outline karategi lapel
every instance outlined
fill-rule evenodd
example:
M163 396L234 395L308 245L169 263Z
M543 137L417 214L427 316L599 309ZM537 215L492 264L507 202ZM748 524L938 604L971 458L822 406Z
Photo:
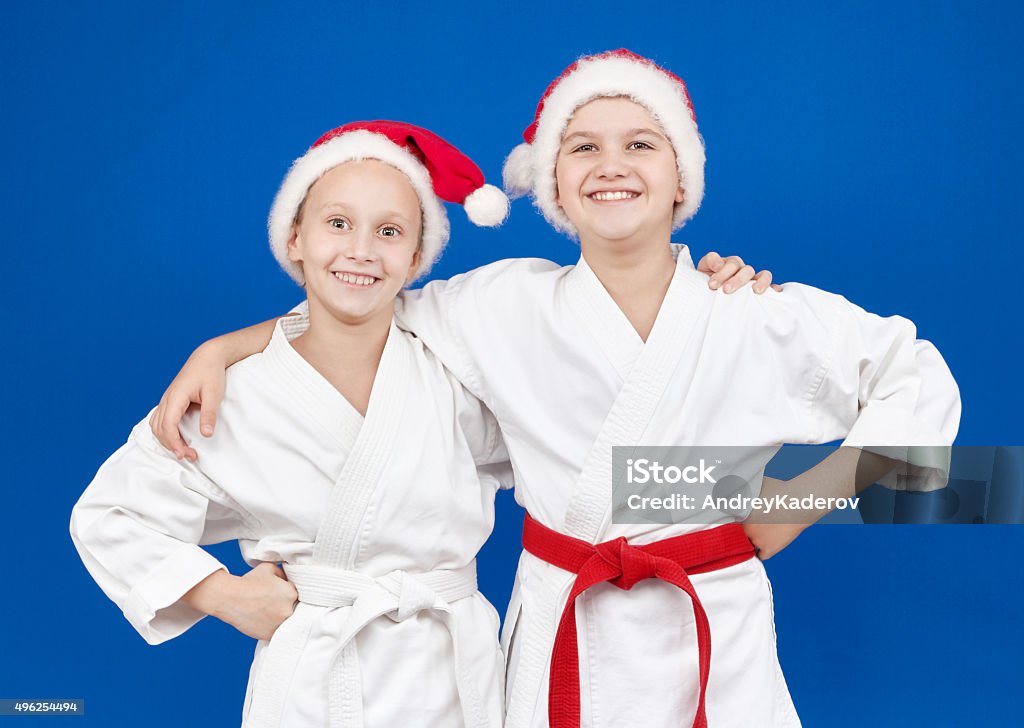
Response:
M352 449L361 430L364 419L334 386L329 382L291 346L290 341L305 331L307 327L302 317L285 317L280 319L270 342L263 354L265 367L271 380L267 385L285 389L298 408L330 434L346 453Z
M359 548L359 526L392 452L398 429L405 412L412 369L412 352L407 338L392 321L372 388L366 415L362 417L349 402L286 341L307 329L302 317L287 317L282 319L265 353L271 374L277 374L275 385L283 386L310 417L317 421L338 441L348 456L330 494L314 545L313 563L344 569L353 569Z
M356 441L332 490L314 546L313 563L343 569L354 568L360 545L359 540L360 527L368 505L389 461L404 412L411 373L410 345L393 320L372 388L366 415Z
M608 293L582 255L575 267L565 277L565 296L570 308L598 344L602 352L615 368L621 380L625 382L645 344L627 317Z
M641 347L624 378L623 384L604 422L575 485L562 533L594 544L600 540L608 523L612 508L612 446L639 445L683 353L690 343L702 304L702 278L691 269L685 247L672 251L677 255L676 269L646 344L641 343ZM573 285L578 287L574 293L567 292L574 310L592 327L601 346L611 358L619 357L618 367L626 367L639 338L589 266L582 266L573 271L574 276L593 279ZM621 330L621 321L629 325L632 337ZM609 302L617 311L618 317L612 316L607 310ZM616 349L626 349L626 354L614 354Z

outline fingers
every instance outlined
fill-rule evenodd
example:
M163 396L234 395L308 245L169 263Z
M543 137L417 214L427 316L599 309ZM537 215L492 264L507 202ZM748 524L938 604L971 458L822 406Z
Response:
M204 387L201 391L200 432L206 437L212 436L216 425L217 412L224 395L224 378L222 377L215 382Z
M194 463L198 457L196 451L188 445L181 436L177 426L187 410L191 403L187 398L164 397L155 414L156 424L153 428L154 434L162 445L173 453L179 460L183 458Z
M761 270L755 277L753 289L756 294L760 294L765 292L771 284L772 280L772 273L767 270Z
M167 415L162 426L164 437L173 442L176 447L172 448L180 451L179 459L183 458L192 463L196 462L198 454L182 436L178 426L191 404L191 400L181 397L174 403L169 405L167 409Z
M721 287L736 274L743 269L745 265L742 259L738 256L731 256L723 260L725 261L711 277L709 281L709 288L716 290ZM731 292L732 288L727 286L726 288L727 292ZM745 279L749 280L753 273L751 269L750 276Z
M297 592L280 565L270 562L262 562L253 568L253 572L259 570L267 573L264 575L275 577L280 580L285 582L289 591L295 594L295 598L297 598Z
M744 532L754 548L756 556L760 559L765 559L769 556L765 541L763 528L758 524L745 521L742 525Z
M754 547L756 557L761 560L766 560L771 557L774 553L769 546L761 537L759 532L758 534L750 538L751 543Z
M710 252L701 259L698 270L710 274L709 287L713 290L721 289L728 294L734 292L751 282L754 292L758 294L763 293L770 287L776 291L783 291L782 286L772 283L773 277L771 271L765 270L758 272L752 267L744 263L741 257L733 256L723 259L714 252Z
M762 548L755 540L750 540L754 548L754 554L758 559L763 560L768 558L768 554L766 549Z
M727 280L723 288L724 292L728 294L734 292L748 283L754 278L755 271L751 265L743 265L731 278Z
M298 600L298 596L297 591L293 584L288 580L287 576L283 570L278 564L269 562L262 562L252 569L253 571L260 570L284 582L281 588L285 589L284 593L293 603Z
M717 252L711 251L701 258L696 269L702 273L710 274L717 272L725 262Z

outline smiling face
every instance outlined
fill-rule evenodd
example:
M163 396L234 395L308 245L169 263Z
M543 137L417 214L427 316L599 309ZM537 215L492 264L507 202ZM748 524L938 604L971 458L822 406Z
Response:
M395 168L376 160L349 161L328 171L308 191L288 245L289 259L302 265L309 306L326 309L338 320L350 324L364 323L378 317L390 319L396 294L414 277L420 260L421 212L419 198L407 177Z
M594 99L576 109L563 134L556 163L557 201L580 235L580 245L667 244L671 231L674 205L683 200L674 149L661 127L644 107L624 97Z

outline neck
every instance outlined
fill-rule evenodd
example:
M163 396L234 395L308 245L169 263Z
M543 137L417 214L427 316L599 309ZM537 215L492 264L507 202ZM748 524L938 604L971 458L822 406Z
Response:
M582 236L580 241L583 257L614 301L628 318L640 337L646 341L653 326L675 271L676 264L671 254L668 232L642 241L609 241Z
M388 336L393 315L393 305L365 320L352 322L342 320L318 301L311 298L309 302L309 329L291 343L295 350L332 381L335 374L353 373L370 368L375 372L381 358Z

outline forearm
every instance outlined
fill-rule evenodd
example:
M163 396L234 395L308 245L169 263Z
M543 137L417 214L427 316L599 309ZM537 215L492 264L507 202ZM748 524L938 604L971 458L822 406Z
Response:
M181 597L181 601L199 612L224 620L226 614L233 597L234 589L239 578L230 574L224 570L219 570L208 576Z
M901 465L898 461L850 447L842 447L813 467L788 482L764 477L759 495L766 501L779 496L802 499L808 496L825 499L822 503L828 503L828 499L850 498ZM768 559L786 547L808 526L826 515L832 508L825 507L818 509L796 509L781 508L753 511L742 524L760 559Z
M770 478L764 479L760 495L767 500L779 495L789 498L804 498L808 496L829 499L852 498L862 491L902 465L899 461L853 447L840 447L819 463L789 481L782 481ZM805 525L815 522L832 510L824 507L820 509L791 511L780 510L767 514L752 514L751 520L762 522L786 522Z
M225 362L225 366L230 366L247 357L264 350L270 341L278 318L267 321L219 336L209 340L203 344L193 353L193 357L210 354L219 358Z
M182 601L202 613L216 617L244 634L257 639L269 640L280 624L292 614L297 598L297 591L287 580L283 571L273 563L260 563L243 576L237 577L223 571L212 574L197 585L182 597Z
M852 497L900 466L900 462L872 452L853 447L840 447L816 465L790 481L789 484L797 495L816 494L820 493L826 497Z

